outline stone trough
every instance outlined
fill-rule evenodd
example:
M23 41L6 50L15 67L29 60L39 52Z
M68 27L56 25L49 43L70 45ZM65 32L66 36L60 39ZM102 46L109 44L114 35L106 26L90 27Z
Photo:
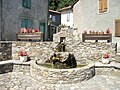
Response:
M36 80L41 81L48 84L74 84L82 81L87 80L91 78L95 75L95 69L93 64L90 64L86 66L80 68L64 69L56 69L48 68L41 66L37 65L35 61L31 64L31 76L35 78Z

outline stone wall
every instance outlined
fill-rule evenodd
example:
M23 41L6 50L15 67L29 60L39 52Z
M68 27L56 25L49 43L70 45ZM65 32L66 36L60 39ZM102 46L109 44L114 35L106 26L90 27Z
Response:
M102 55L105 53L109 53L110 55L111 60L113 60L115 56L116 51L115 53L116 45L117 44L109 43L100 43L86 42L78 42L74 44L69 45L71 44L67 44L66 47L67 51L70 52L74 53L75 56L78 62L82 63L82 64L91 62L92 61L100 61L102 59Z
M102 59L102 55L107 52L108 54L109 52L111 60L114 60L115 54L116 44L112 43L102 43L98 42L100 43L84 42L75 42L77 43L70 42L72 43L68 42L65 42L66 46L66 52L62 52L63 57L64 56L69 53L73 53L74 54L76 59L78 63L83 64L87 64L91 62L92 61L100 61ZM58 43L56 42L12 42L12 58L16 60L17 59L19 59L18 54L19 50L23 48L24 48L26 52L27 52L31 60L38 60L43 63L48 59L50 58L51 54L52 53L54 52L54 48L56 47Z
M50 56L53 51L53 48L58 44L51 42L23 42L19 41L21 42L13 42L12 47L12 55L13 59L16 59L14 60L19 59L18 54L19 50L24 49L25 49L25 50L32 61L33 60L40 60L42 62L46 61Z
M40 66L38 66L35 62L31 64L31 76L36 79L36 80L41 81L44 83L51 84L71 84L69 83L73 84L86 80L90 79L91 78L95 75L95 69L93 65L89 65L81 68L65 69L52 69Z
M7 60L12 59L12 42L7 42L1 41L0 44L0 61L4 61Z
M30 60L38 60L43 63L50 58L51 54L52 53L54 52L54 48L58 45L58 42L25 42L21 41L15 42L17 41L9 42L2 41L1 43L0 54L0 58L1 62L3 60L8 60L10 59L17 60L19 59L18 52L22 49L23 49L27 52L29 57L30 57ZM110 54L110 58L112 58L109 60L114 60L116 52L115 49L116 51L116 44L114 43L105 43L101 42L97 43L89 42L83 42L77 41L79 42L74 43L74 41L68 42L67 41L65 42L66 46L66 52L58 52L61 53L64 57L65 59L69 53L73 53L78 63L82 64L86 64L91 62L92 61L100 61L102 58L102 54L106 53L106 52Z
M7 63L9 64L0 64L0 74L9 73L7 72L12 72L13 68L13 64L11 63Z
M30 64L22 64L18 63L20 64L10 63L2 63L4 64L0 64L0 74L2 74L10 72L20 72L21 74L30 75Z
M113 66L109 67L103 67L105 66L101 67L96 67L95 70L95 74L98 75L105 75L112 76L116 76L120 77L120 68L114 68Z

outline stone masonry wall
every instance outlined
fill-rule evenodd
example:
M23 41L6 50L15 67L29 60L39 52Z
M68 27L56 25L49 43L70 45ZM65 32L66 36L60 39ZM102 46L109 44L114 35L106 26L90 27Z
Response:
M0 74L9 73L7 72L12 72L13 68L13 64L11 63L7 63L9 64L0 64Z
M120 77L120 69L119 68L109 67L98 67L96 68L95 69L95 74L98 75L105 75L112 76L116 76Z
M92 64L81 68L65 69L52 69L40 66L39 67L36 63L32 63L31 66L31 76L36 79L36 80L41 81L44 83L51 84L68 84L72 83L73 84L84 81L85 80L87 80L91 78L95 75L95 69L93 65Z
M74 53L75 56L78 62L82 63L82 64L91 62L92 61L100 61L102 59L102 55L105 53L109 53L110 55L111 60L114 60L115 55L116 51L115 50L116 48L116 44L112 43L105 43L101 42L103 43L98 42L100 43L86 42L78 42L74 44L70 44L70 43L66 45L66 48L68 52L70 52Z
M26 75L30 75L30 64L20 64L10 63L6 63L4 64L0 64L0 74L2 74L10 72L19 72Z
M103 54L106 53L106 52L110 54L111 61L112 60L114 60L115 55L116 51L115 53L115 48L116 44L112 43L99 43L101 42L97 43L87 42L82 42L72 43L66 42L66 51L65 53L63 52L62 51L63 56L67 51L68 53L72 53L74 54L76 59L78 63L85 64L91 63L90 62L95 60L100 61L102 57ZM54 52L54 50L53 50L57 45L59 43L51 42L12 42L12 58L16 60L17 59L19 59L18 54L19 50L24 49L25 49L25 50L28 54L31 60L38 60L43 63L48 59L50 58L52 52Z
M12 42L7 42L1 41L0 44L0 61L4 61L7 60L12 59Z
M57 44L52 42L13 42L12 47L12 55L13 59L16 59L14 60L19 59L18 54L19 50L24 49L27 53L31 60L40 60L42 62L47 60L50 56L50 55L53 51L54 46L58 45Z

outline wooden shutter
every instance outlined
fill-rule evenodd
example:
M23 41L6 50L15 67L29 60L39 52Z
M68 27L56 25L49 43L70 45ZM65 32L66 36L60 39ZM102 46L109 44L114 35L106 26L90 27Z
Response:
M103 12L106 12L107 10L107 0L103 0Z
M120 38L120 20L116 20L115 23L115 36L119 36Z
M107 1L109 0L99 0L99 13L102 13L107 11L108 7L107 6Z
M99 13L103 12L102 11L102 0L99 0Z

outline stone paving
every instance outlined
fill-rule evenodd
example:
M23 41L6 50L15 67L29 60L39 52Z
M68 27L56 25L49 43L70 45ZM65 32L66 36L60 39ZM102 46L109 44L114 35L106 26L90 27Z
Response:
M43 84L41 80L41 82L39 82L31 77L27 75L25 75L21 72L9 72L11 73L1 74L0 75L0 90L120 90L120 77L114 76L97 75L95 76L91 79L87 81L84 81L80 83L74 84Z

